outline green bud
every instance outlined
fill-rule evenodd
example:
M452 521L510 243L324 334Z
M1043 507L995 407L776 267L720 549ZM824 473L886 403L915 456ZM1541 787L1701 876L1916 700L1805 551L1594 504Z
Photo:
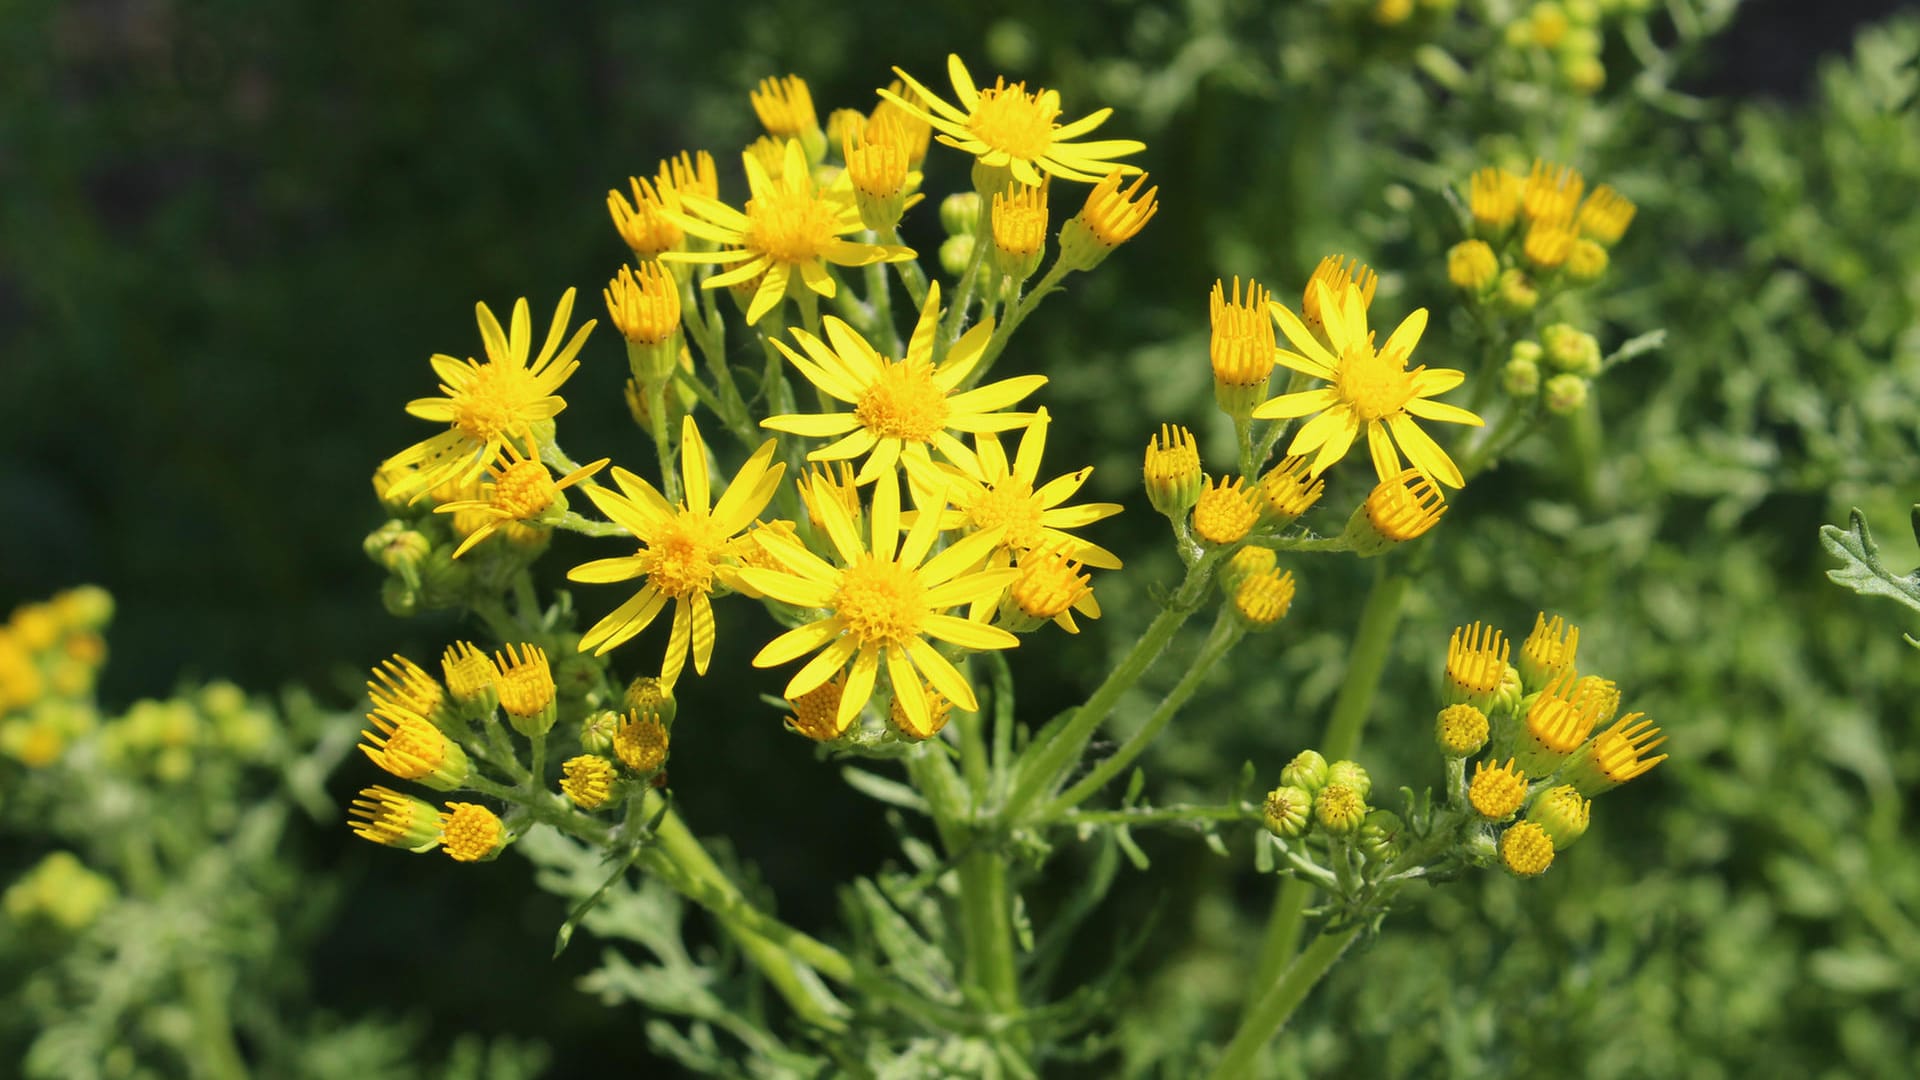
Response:
M403 618L410 617L417 613L419 605L419 596L416 590L398 577L388 577L381 585L381 600L384 608L391 615Z
M1491 707L1491 711L1512 714L1520 709L1524 692L1521 674L1513 664L1507 664L1503 673L1500 686L1496 693Z
M943 227L950 237L965 235L971 237L978 222L983 203L982 197L977 192L960 192L948 196L940 203L939 216Z
M1509 268L1501 274L1496 287L1495 298L1500 307L1511 314L1526 314L1534 309L1539 299L1538 292L1530 278L1522 271L1516 268Z
M1555 852L1563 851L1583 835L1588 826L1591 802L1572 785L1560 785L1537 797L1525 818L1539 825L1551 841Z
M1596 338L1566 323L1554 323L1542 331L1545 358L1557 370L1591 378L1599 373L1602 361L1599 345Z
M1489 737L1490 727L1486 715L1471 703L1454 704L1441 710L1436 717L1435 739L1445 756L1458 759L1475 755L1484 747Z
M620 714L614 711L602 709L590 714L583 719L580 736L581 748L591 754L604 756L612 752L614 735L622 721Z
M420 565L420 580L419 603L426 608L442 608L455 606L464 602L472 576L471 568L465 563L452 558L453 545L444 545L433 550Z
M677 704L671 690L658 679L644 676L633 680L624 693L625 708L638 713L642 720L653 720L668 728L672 727L677 711Z
M1307 831L1314 796L1303 788L1283 785L1274 789L1267 794L1263 807L1263 824L1270 833L1283 839L1296 839Z
M1328 767L1327 784L1343 784L1354 789L1362 799L1369 797L1371 792L1371 780L1366 770L1355 762L1348 760L1341 760L1333 763Z
M1507 362L1502 371L1502 380L1503 388L1508 395L1517 398L1530 398L1538 392L1540 384L1540 371L1535 361L1524 359L1512 359Z
M1377 863L1389 862L1399 855L1401 836L1405 826L1396 813L1382 809L1376 809L1368 813L1357 835L1357 845L1369 861Z
M940 245L938 257L941 267L947 273L956 278L963 274L971 260L976 244L975 238L970 234L958 234L949 237Z
M1316 821L1330 834L1344 836L1355 832L1365 820L1368 810L1364 796L1346 784L1330 782L1314 796L1314 813Z
M1531 363L1537 363L1542 359L1544 351L1540 343L1530 339L1523 339L1516 342L1510 347L1509 360L1524 360Z
M571 701L578 701L600 683L602 661L590 655L574 651L570 649L554 669L554 679L558 696Z
M1310 793L1317 793L1328 781L1328 765L1323 756L1316 751L1308 749L1295 756L1281 772L1281 785L1303 788Z
M1586 404L1589 384L1587 380L1578 375L1567 373L1554 376L1546 381L1543 388L1543 400L1548 411L1557 416L1569 416L1583 408Z

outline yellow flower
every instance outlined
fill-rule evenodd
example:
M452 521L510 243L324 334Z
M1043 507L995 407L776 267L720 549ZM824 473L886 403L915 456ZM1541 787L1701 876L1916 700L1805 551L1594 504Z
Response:
M816 139L821 137L817 115L807 83L797 75L789 75L784 78L764 78L750 95L750 101L756 114L769 133L778 138L806 140L810 137Z
M1326 328L1321 307L1324 298L1330 307L1339 302L1350 284L1360 289L1362 311L1369 309L1378 285L1378 274L1357 258L1351 258L1338 254L1326 255L1315 267L1302 294L1301 319L1318 340L1325 341Z
M442 849L456 861L473 862L491 859L505 847L508 839L505 827L500 818L490 810L477 804L448 802L440 820Z
M627 767L637 773L650 774L659 771L666 763L669 751L670 733L661 720L636 708L630 710L615 730L613 741L615 753Z
M1030 631L1049 619L1068 632L1077 634L1078 627L1072 616L1076 611L1088 618L1099 618L1101 613L1090 587L1090 576L1080 573L1084 564L1071 558L1062 547L1034 548L1021 553L1017 565L1018 575L1008 589L1009 597L1022 618L1011 626L1017 631ZM984 604L976 602L974 616L980 618Z
M551 729L557 717L556 700L557 690L545 651L534 645L508 643L495 659L496 673L494 683L500 707L506 712L513 727L525 736L543 735Z
M588 478L606 466L609 460L604 458L571 472L556 482L541 459L537 443L531 455L522 454L513 444L507 444L505 462L497 462L488 468L493 481L482 485L481 498L443 503L435 507L435 513L470 513L482 519L482 523L470 533L454 551L453 557L457 559L493 534L497 529L512 522L550 525L566 507L560 491Z
M779 415L762 421L762 427L812 438L844 437L807 455L812 462L846 460L869 454L855 481L862 486L891 471L903 456L924 465L931 462L930 448L970 471L976 471L973 455L951 432L993 433L1028 426L1037 414L998 411L1028 396L1047 381L1045 376L1027 374L962 392L955 392L979 362L994 330L991 318L975 325L956 341L938 366L932 359L940 312L938 283L932 284L903 359L896 361L882 355L846 323L830 315L823 322L831 346L803 330L792 331L807 355L803 356L778 339L774 343L794 366L824 394L853 406L852 412Z
M1060 235L1059 264L1073 270L1086 271L1098 265L1119 245L1133 238L1157 212L1157 186L1140 193L1147 176L1140 172L1126 189L1119 188L1123 175L1117 168L1091 190L1080 212L1063 225Z
M1580 633L1578 626L1567 623L1563 616L1556 615L1550 619L1541 611L1532 630L1522 643L1518 668L1528 687L1537 690L1566 671L1573 669L1576 664Z
M1121 513L1122 505L1105 503L1063 506L1092 475L1090 466L1040 485L1037 480L1051 416L1042 407L1021 437L1016 454L1010 463L998 437L990 433L976 436L975 469L923 466L909 459L909 479L920 490L936 495L943 488L949 509L941 521L941 529L1005 530L992 561L995 568L1010 565L1015 555L1042 547L1060 547L1067 556L1090 567L1118 570L1123 564L1111 551L1063 531L1082 527ZM904 522L910 527L916 519L910 514Z
M1565 778L1585 796L1596 795L1637 778L1668 758L1667 753L1651 757L1651 752L1666 741L1659 728L1637 711L1623 717L1584 746L1567 767Z
M660 257L666 261L735 265L704 280L703 289L729 286L760 279L747 310L748 323L756 323L787 295L796 273L806 288L823 297L834 298L838 288L826 265L857 266L910 259L915 253L904 246L868 244L844 238L865 229L846 176L824 190L816 186L799 141L787 141L783 166L776 178L752 152L742 155L751 195L742 212L708 196L682 191L683 213L668 213L689 234L728 246L717 252L664 252Z
M567 759L562 765L563 775L560 785L563 792L574 805L589 811L598 809L609 799L616 776L613 766L604 758L596 755L584 754Z
M1526 773L1517 767L1510 757L1506 764L1489 767L1485 761L1478 764L1468 789L1468 800L1478 814L1489 821L1502 821L1513 815L1525 800L1527 789Z
M465 752L425 718L406 707L390 703L381 705L367 717L377 732L364 730L360 749L378 766L398 778L417 781L439 790L452 790L461 786L470 774L470 762Z
M819 743L832 741L844 734L853 717L848 715L843 721L838 712L844 689L844 677L836 677L788 700L794 714L785 718L787 728Z
M1602 184L1594 188L1579 208L1577 216L1577 225L1582 233L1593 238L1603 245L1610 246L1618 241L1634 217L1636 210L1635 204L1608 185Z
M706 447L691 416L683 419L680 454L685 497L676 507L644 480L616 466L611 473L623 495L597 486L586 489L592 501L612 520L628 529L642 545L634 555L592 561L569 570L570 581L607 584L645 576L646 584L634 596L587 630L578 648L604 654L646 629L670 599L675 602L674 618L660 679L671 688L691 652L697 674L706 674L716 637L710 599L717 585L734 588L737 557L744 541L740 536L770 501L786 468L771 462L776 442L766 441L741 467L716 503L712 502Z
M927 121L940 132L939 141L973 155L985 167L1008 169L1023 185L1040 186L1043 172L1065 179L1093 183L1117 168L1122 173L1138 172L1137 167L1118 163L1113 159L1145 150L1145 144L1135 140L1071 141L1101 125L1113 112L1106 107L1064 126L1054 122L1061 112L1058 92L1044 89L1028 94L1024 82L1009 86L1002 77L992 87L978 88L959 56L950 54L947 69L959 107L942 99L897 67L892 70L927 104L925 108L890 90L879 91L882 98Z
M1228 478L1222 477L1204 490L1193 508L1192 525L1195 533L1210 544L1223 545L1236 543L1247 535L1258 521L1258 513L1252 493L1245 488L1243 479L1239 477Z
M929 683L959 709L976 711L979 703L965 676L932 645L929 637L970 649L1003 649L1019 643L1012 633L943 612L997 594L1019 574L1015 569L972 571L1000 541L999 529L973 533L934 555L942 507L927 507L902 543L897 474L887 470L875 485L870 513L871 544L863 545L844 509L831 499L818 502L826 533L842 565L835 566L791 540L761 532L759 542L786 568L781 572L748 567L738 572L750 585L774 599L806 609L825 609L827 616L776 637L752 661L757 668L784 664L810 652L817 653L788 683L782 694L791 701L827 682L852 662L834 724L843 730L871 699L882 658L913 730L930 730L932 720L924 687Z
M1499 844L1499 851L1503 863L1510 872L1520 877L1538 876L1551 866L1555 853L1553 842L1545 830L1536 822L1524 821L1503 832Z
M567 404L556 392L578 367L577 354L596 321L589 320L561 347L576 292L569 288L559 303L545 341L537 357L530 363L531 328L527 301L522 297L513 308L510 333L505 333L485 303L475 305L487 358L486 364L436 353L430 362L442 381L443 398L421 398L408 403L406 412L421 419L449 424L449 429L388 458L381 469L416 468L416 472L400 482L414 498L447 481L471 482L502 459L503 449L511 437L530 447L536 440L535 425L551 421Z
M1269 305L1284 334L1301 352L1279 350L1278 362L1331 384L1318 389L1278 396L1254 409L1254 418L1285 419L1319 413L1296 433L1287 455L1317 452L1310 473L1317 476L1341 458L1364 427L1377 475L1384 481L1401 473L1399 448L1420 472L1457 489L1465 485L1457 464L1415 423L1415 418L1481 426L1485 421L1468 410L1427 399L1458 386L1466 376L1459 370L1405 366L1427 323L1426 308L1410 313L1379 350L1373 346L1361 290L1350 283L1338 298L1321 292L1320 305L1332 351L1322 345L1292 311L1277 303Z
M366 685L370 699L376 708L390 706L412 711L423 717L431 717L441 709L445 697L439 682L413 661L396 653L391 659L385 660L371 672L373 677Z
M1450 704L1470 703L1482 709L1488 708L1503 681L1511 646L1500 630L1475 622L1469 626L1455 627L1449 642L1444 666L1445 696Z
M384 786L373 786L362 790L349 807L349 824L356 836L376 843L423 852L438 844L440 833L440 813L425 801Z

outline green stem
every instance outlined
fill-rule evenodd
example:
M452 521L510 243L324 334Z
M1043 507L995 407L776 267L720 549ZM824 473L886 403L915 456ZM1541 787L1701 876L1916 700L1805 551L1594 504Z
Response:
M947 320L939 336L934 359L936 363L943 362L946 354L967 323L966 314L971 305L981 276L986 252L991 243L990 207L987 201L983 199L974 230L975 243L969 260L961 276L956 296Z
M1203 553L1188 569L1184 582L1116 667L1059 732L1046 742L1030 747L1019 763L1019 771L1002 816L1004 821L1014 828L1025 822L1024 813L1033 802L1052 790L1064 772L1079 758L1088 740L1121 699L1156 661L1181 625L1202 605L1222 550L1216 548Z
M1361 927L1357 925L1343 931L1321 934L1286 970L1285 974L1259 997L1235 1033L1210 1075L1215 1080L1236 1080L1253 1075L1255 1061L1270 1039L1282 1029L1296 1008L1360 933Z
M1204 806L1183 804L1155 807L1122 808L1098 811L1069 810L1062 813L1056 822L1071 827L1085 824L1139 826L1186 824L1211 821L1228 822L1260 820L1261 815L1258 809L1243 803Z
M1237 644L1245 632L1230 608L1223 606L1202 648L1173 689L1169 692L1144 725L1124 742L1117 751L1094 767L1086 776L1035 814L1042 820L1052 820L1086 799L1123 771L1146 749L1184 705L1219 661Z
M1349 757L1356 747L1390 650L1410 579L1381 568L1364 607L1349 658L1349 667L1318 751L1330 761ZM1286 879L1280 886L1263 940L1252 984L1265 986L1277 976L1298 945L1306 904L1313 886L1298 876Z
M648 410L648 425L656 450L662 482L662 491L670 504L680 501L680 476L674 465L665 412L665 383L648 383L643 389Z
M1390 653L1410 579L1382 566L1365 603L1350 655L1348 673L1335 702L1333 715L1318 749L1330 761L1348 758L1355 752L1376 691Z
M1013 1011L1018 1005L1017 971L1014 964L1012 930L1004 864L999 853L982 844L967 820L966 792L940 744L928 743L907 759L909 776L926 800L944 849L956 861L961 897L966 979L1001 1011Z
M891 292L885 264L876 262L864 268L867 300L871 313L868 335L870 341L885 347L887 356L900 356L902 346L892 313Z
M1056 261L1037 285L1013 301L1004 321L996 325L980 360L959 387L965 389L977 385L992 367L1006 347L1012 335L1048 294L1059 290L1059 283L1072 271Z
M924 306L929 287L927 277L917 258L890 262L899 277L917 311ZM885 243L896 246L903 246L897 226L884 231L881 235Z

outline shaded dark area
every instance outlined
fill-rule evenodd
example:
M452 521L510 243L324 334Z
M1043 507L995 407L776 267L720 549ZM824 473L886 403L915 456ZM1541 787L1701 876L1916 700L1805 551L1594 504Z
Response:
M0 495L15 524L0 533L0 608L85 580L108 586L120 603L104 697L112 704L163 691L180 672L231 675L258 689L298 682L348 706L366 663L394 651L431 657L457 629L447 620L396 621L383 612L359 538L380 521L367 480L377 460L426 434L400 405L432 390L429 354L476 352L475 299L502 311L525 294L540 323L568 284L580 287L579 317L602 317L596 290L624 255L600 207L604 191L682 147L733 147L755 134L745 89L758 77L793 70L811 78L817 102L866 105L891 63L935 73L949 49L977 55L992 15L970 7L912 13L874 2L824 18L813 4L581 6L563 20L536 9L379 5L263 5L213 1L23 4L0 34ZM342 874L348 913L310 958L320 1004L343 1013L405 1012L430 999L446 1028L541 1035L555 1046L554 1075L648 1060L635 1016L610 1017L569 985L593 960L583 942L557 964L547 961L559 903L533 890L524 866L507 860L481 872L395 858L329 824L310 838L316 862ZM779 730L769 709L739 715L744 687L684 684L673 781L690 820L733 839L803 926L832 921L835 883L870 870L888 835L878 812ZM1220 157L1228 132L1193 123L1149 155L1169 205L1133 260L1057 302L1034 326L1097 360L1174 330L1114 299L1159 290L1197 298L1219 270L1199 224L1210 205L1179 194L1180 148ZM1859 23L1899 8L1892 0L1817 5L1756 0L1722 41L1701 93L1803 97L1816 62L1847 45ZM568 441L648 472L649 449L625 416L620 344L604 325L588 344L564 420ZM1036 40L1072 43L1032 59L1050 77L1053 59L1126 53L1128 20L1098 9L1031 16ZM1101 654L1076 642L1044 671L1022 669L1031 715L1045 717L1080 690L1070 677ZM721 665L731 671L772 626L750 606L723 608ZM392 976L403 943L433 942L429 986ZM552 578L606 546L568 537L541 567ZM1061 403L1061 444L1100 436L1099 419ZM1105 471L1100 497L1133 499L1130 449ZM1141 513L1106 541L1130 557L1158 524ZM619 601L615 589L575 593L590 618ZM349 768L334 783L343 796L363 781ZM1816 523L1817 505L1777 508Z

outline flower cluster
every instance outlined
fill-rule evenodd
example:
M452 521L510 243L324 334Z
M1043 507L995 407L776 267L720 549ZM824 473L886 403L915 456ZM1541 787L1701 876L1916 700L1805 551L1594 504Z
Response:
M113 615L113 599L99 587L84 586L61 593L46 601L21 604L0 627L0 756L37 769L58 761L73 741L92 731L100 720L92 704L92 689L107 656L102 632Z

